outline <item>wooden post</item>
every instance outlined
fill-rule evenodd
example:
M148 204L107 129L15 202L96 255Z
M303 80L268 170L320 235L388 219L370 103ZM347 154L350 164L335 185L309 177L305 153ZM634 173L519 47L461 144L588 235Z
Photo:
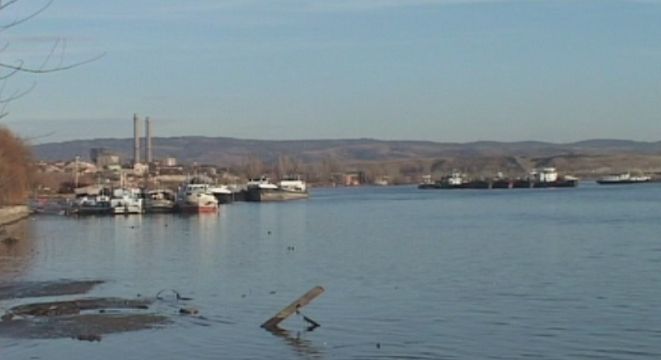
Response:
M262 324L261 327L267 329L277 329L279 323L283 321L303 307L310 303L313 300L324 292L323 286L317 286L311 290L280 311L280 312Z

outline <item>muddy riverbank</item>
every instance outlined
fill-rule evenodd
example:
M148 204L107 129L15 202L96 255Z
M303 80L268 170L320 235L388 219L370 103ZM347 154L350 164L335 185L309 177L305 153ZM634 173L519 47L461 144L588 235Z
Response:
M3 309L0 319L0 337L19 339L45 339L68 338L85 341L101 341L105 335L157 328L172 323L171 317L177 314L182 314L179 301L180 297L173 298L175 303L163 298L146 298L138 297L133 299L110 297L90 297L42 302L38 298L46 297L51 298L60 296L83 295L104 282L100 280L82 281L61 280L50 282L25 282L0 285L0 304ZM15 302L17 299L26 301L7 309L1 302ZM161 306L157 306L154 302L159 302Z
M0 208L0 226L10 224L25 218L30 215L30 211L28 206L22 205L20 206L12 206Z

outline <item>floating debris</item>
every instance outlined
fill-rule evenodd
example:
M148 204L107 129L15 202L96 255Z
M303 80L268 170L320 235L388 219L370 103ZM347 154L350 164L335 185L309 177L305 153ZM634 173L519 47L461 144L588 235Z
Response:
M323 286L317 286L305 294L283 309L278 313L262 324L261 327L270 330L278 330L278 324L286 319L294 313L300 313L299 310L308 304L313 300L324 292ZM321 325L309 319L304 317L305 320L313 324L311 327L313 329Z
M197 309L193 308L180 308L179 311L180 314L189 315L196 315L200 312Z
M100 342L102 338L100 335L97 335L90 334L86 335L79 335L75 338L78 340L83 341L88 341L92 342L96 341Z
M156 299L161 300L166 300L166 298L161 294L165 293L170 292L174 294L175 296L175 300L188 301L193 300L192 298L188 297L182 297L179 292L173 289L163 289L156 294Z

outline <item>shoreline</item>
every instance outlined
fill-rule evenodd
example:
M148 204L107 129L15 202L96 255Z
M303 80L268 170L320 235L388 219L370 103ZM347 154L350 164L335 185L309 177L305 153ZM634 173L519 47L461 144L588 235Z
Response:
M2 226L14 223L28 217L30 215L30 211L27 205L20 205L16 206L9 206L0 208L0 226Z

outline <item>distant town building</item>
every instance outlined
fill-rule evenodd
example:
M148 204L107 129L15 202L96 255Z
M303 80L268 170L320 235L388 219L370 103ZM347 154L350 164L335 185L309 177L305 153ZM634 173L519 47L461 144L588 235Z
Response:
M92 148L90 151L90 158L93 163L97 163L99 156L105 154L110 154L110 151L106 148Z
M121 163L121 159L119 155L111 154L103 154L98 156L96 161L95 162L98 167L103 168L108 168L114 165L118 165Z
M117 165L121 163L121 159L119 155L115 154L106 148L94 148L90 150L90 157L92 161L97 167L102 168L107 168L113 165Z
M173 167L177 166L177 159L173 157L168 157L163 159L162 165L168 167Z
M149 167L147 164L137 163L133 165L133 175L138 176L142 176L148 173L149 169Z

